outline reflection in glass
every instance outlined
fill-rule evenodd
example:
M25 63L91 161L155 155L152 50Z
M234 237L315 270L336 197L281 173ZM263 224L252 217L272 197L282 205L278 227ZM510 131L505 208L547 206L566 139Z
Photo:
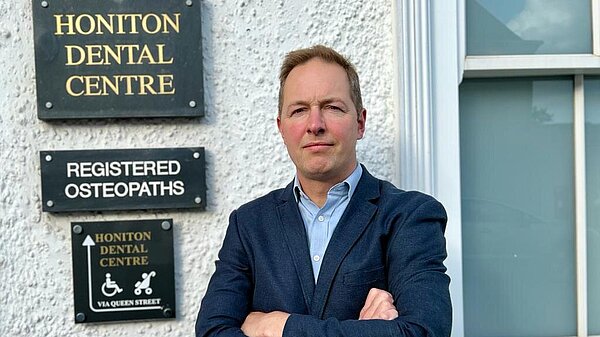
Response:
M586 123L585 127L586 139L586 155L587 231L588 265L588 301L589 335L600 335L600 284L600 78L596 77L591 77L586 79L585 84L585 107Z
M460 122L464 300L465 337L503 336L576 336L576 311L575 288L573 164L573 81L561 78L533 79L466 80L460 87Z
M543 54L592 54L591 0L466 0L467 20L467 55Z

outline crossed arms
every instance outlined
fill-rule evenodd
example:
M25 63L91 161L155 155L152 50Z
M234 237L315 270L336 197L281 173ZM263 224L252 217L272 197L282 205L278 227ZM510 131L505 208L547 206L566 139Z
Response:
M246 318L241 328L242 332L249 337L279 337L283 336L285 324L290 314L279 311L274 311L269 313L255 312L251 312ZM391 294L384 290L372 288L369 293L362 309L360 313L359 320L367 320L374 319L391 320L398 317L398 313L393 303L393 298Z
M384 289L371 289L365 297L361 297L337 277L325 301L325 314L319 316L308 314L301 287L286 279L297 280L293 262L287 261L287 253L275 236L276 229L262 230L260 226L276 220L260 215L252 222L253 226L240 226L239 219L251 218L256 210L233 212L217 265L201 307L196 325L196 337L248 336L321 337L359 337L413 336L446 337L450 335L451 319L451 306L448 291L449 280L442 262L446 256L443 234L445 223L445 212L438 202L430 198L419 202L412 200L403 203L414 203L409 213L389 214L377 224L370 224L350 253L355 258L370 258L374 261L369 247L377 246L384 237L386 279ZM362 309L353 317L340 313L348 299L339 299L344 293ZM263 261L267 255L276 255L271 260ZM285 285L278 284L283 278ZM360 249L355 246L363 243Z

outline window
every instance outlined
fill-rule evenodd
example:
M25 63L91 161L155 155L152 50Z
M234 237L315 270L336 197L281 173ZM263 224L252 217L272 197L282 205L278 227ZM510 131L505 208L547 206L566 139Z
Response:
M600 76L600 0L466 0L466 42L465 79L461 85L459 99L463 293L464 336L600 336L600 191Z
M547 54L592 54L591 4L589 1L573 0L503 0L470 0L466 2L467 18L467 55L504 55Z
M586 176L587 232L587 242L588 280L587 284L588 302L589 331L593 335L600 335L600 291L600 78L596 77L591 77L585 80L585 134L586 138L585 142L586 152Z
M517 78L513 79L480 79L464 81L460 91L460 120L463 259L465 336L576 336L576 313L573 143L573 81L569 78Z

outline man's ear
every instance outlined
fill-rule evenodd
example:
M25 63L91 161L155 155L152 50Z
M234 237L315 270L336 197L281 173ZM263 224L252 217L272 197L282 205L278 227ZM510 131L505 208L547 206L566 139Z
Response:
M357 123L358 125L357 140L363 138L365 132L366 120L367 111L363 108L357 115L358 115Z
M282 131L281 126L281 117L278 115L276 119L277 125L277 126L279 133L281 136L285 144L285 138Z

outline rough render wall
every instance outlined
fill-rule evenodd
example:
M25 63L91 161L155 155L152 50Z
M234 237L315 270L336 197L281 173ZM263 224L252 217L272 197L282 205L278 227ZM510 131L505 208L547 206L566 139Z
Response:
M333 46L353 60L360 73L365 106L368 110L366 137L359 144L359 159L377 176L390 179L395 168L393 153L396 112L392 99L393 67L392 2L384 0L361 1L305 0L202 0L205 105L206 117L199 119L146 119L46 122L37 119L31 1L0 0L0 164L0 336L191 336L193 332L196 315L226 229L228 214L241 204L289 182L294 172L276 129L275 119L278 87L277 72L283 55L291 49L322 43ZM40 150L180 147L205 146L207 154L208 210L201 213L181 211L136 211L111 213L54 215L41 212L40 166L38 156ZM163 218L172 217L175 223L174 233L177 307L177 320L171 320L102 324L74 324L71 266L70 221Z

